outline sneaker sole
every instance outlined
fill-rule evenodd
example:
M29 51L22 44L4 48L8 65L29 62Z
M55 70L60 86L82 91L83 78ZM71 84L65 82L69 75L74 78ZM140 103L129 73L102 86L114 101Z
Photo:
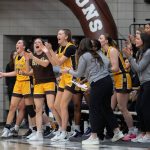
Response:
M27 141L43 141L43 139L27 139Z
M64 139L62 140L58 140L58 142L68 142L70 140L68 139Z
M115 142L121 140L124 136L124 135L120 136L118 139L112 140L110 141Z
M83 143L81 144L85 146L88 145L100 145L100 141L99 143Z

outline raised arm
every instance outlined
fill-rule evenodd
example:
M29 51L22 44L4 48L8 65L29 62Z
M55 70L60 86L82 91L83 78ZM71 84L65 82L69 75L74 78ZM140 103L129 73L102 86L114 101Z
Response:
M55 56L53 57L50 52L52 50L53 51L51 47L52 46L48 44L50 43L46 44L45 45L47 46L41 45L42 52L43 51L45 53L50 63L54 66L58 65L57 64L56 59L55 61ZM47 43L47 42L46 41L46 43ZM55 53L55 55L56 55L56 54Z
M38 64L44 67L47 67L49 65L49 61L47 60L42 60L36 57L31 53L33 52L29 52L28 54L30 58L31 59Z
M13 72L6 72L8 73L4 72L0 72L0 78L5 77L11 77L16 76L17 72L16 74L16 71L11 71Z
M126 56L128 59L131 65L131 67L135 70L133 71L139 72L143 71L147 66L148 65L150 64L150 49L147 50L144 54L141 60L137 63L136 62L134 58L133 58L130 50L126 48L124 48L123 51Z
M150 49L146 52L145 53L142 59L140 59L142 60L138 62L140 63L136 63L135 59L131 56L129 57L128 58L131 65L133 69L137 72L142 72L144 69L145 71L145 69L150 63Z
M51 48L50 53L53 59L55 59L56 64L59 66L60 66L69 58L65 56L64 55L60 58L59 59L55 52L54 52Z
M85 59L82 55L79 60L78 67L76 71L70 68L66 68L60 71L63 73L69 73L73 75L75 77L80 77L84 76L84 75L86 68L87 64Z
M55 63L55 65L60 66L70 57L75 54L76 49L75 46L71 45L73 46L69 46L66 50L64 54L64 55L59 58L57 54L53 51L52 47L48 47L50 48L48 50L50 51L45 51L46 54L50 61L53 59L53 60Z

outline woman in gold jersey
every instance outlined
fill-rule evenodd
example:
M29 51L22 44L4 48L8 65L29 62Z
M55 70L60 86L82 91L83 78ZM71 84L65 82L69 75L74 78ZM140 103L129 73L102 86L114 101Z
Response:
M109 36L108 34L101 34L99 38L99 40L103 49L107 56L110 60L111 66L111 70L113 75L114 85L115 90L113 96L116 96L116 98L112 97L112 108L114 109L117 103L119 108L122 113L129 130L128 135L124 137L124 140L131 140L131 138L135 138L136 135L134 133L133 121L132 117L127 108L127 105L129 97L129 93L132 87L131 82L131 78L129 73L126 68L124 60L122 55L115 46L114 47L113 41Z
M66 130L68 122L68 105L71 100L72 96L74 92L75 85L72 82L73 76L69 74L62 74L60 77L59 86L58 84L58 89L55 101L55 107L57 111L59 114L59 118L57 118L57 121L59 125L59 130L57 134L50 140L55 141L63 141L67 139L67 134ZM71 56L75 54L76 48L72 43L71 40L71 31L68 29L62 29L58 31L58 35L57 35L59 47L57 55L50 47L50 50L43 49L44 53L45 52L49 59L52 64L55 65L59 66L62 68L66 68L64 67L73 68Z
M14 87L12 96L11 101L9 112L7 117L6 124L4 130L4 131L1 136L2 137L9 137L10 133L11 124L13 120L14 116L15 113L19 103L20 103L21 99L24 98L26 106L26 109L28 113L31 118L33 125L35 125L35 112L33 108L33 101L31 97L31 93L30 82L29 76L21 75L20 72L25 71L26 71L26 64L25 57L23 56L25 52L25 41L23 40L19 40L16 44L16 50L18 54L17 55L15 61L15 70L11 72L7 72L7 73L0 72L0 77L9 77L16 76L16 81Z

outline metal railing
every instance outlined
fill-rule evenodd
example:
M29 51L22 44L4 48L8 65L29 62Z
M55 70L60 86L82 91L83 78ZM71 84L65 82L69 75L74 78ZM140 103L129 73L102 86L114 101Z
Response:
M141 27L144 27L146 23L144 24L131 24L129 27L129 32L131 35L135 35L137 29Z
M125 44L126 39L117 39L114 41L116 41L120 51L122 51L122 50L124 46L124 42Z

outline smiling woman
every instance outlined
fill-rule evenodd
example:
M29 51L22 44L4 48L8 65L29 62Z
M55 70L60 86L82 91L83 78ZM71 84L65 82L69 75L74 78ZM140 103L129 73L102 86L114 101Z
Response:
M27 112L31 119L31 121L34 127L35 127L35 113L33 105L33 100L31 97L31 90L30 79L28 75L24 75L20 73L23 72L25 72L27 70L25 57L24 58L25 49L26 45L24 40L18 40L16 44L16 47L17 55L15 59L14 66L14 71L8 72L6 73L0 72L0 77L9 77L16 76L16 81L13 89L13 93L11 98L11 102L8 115L7 117L6 124L4 128L4 132L2 133L1 137L10 137L12 133L13 136L13 131L11 130L12 124L13 119L16 111L21 100L22 102L23 98L25 100L26 108ZM15 128L16 133L18 136L19 126L22 121L23 117L21 118L17 129Z

